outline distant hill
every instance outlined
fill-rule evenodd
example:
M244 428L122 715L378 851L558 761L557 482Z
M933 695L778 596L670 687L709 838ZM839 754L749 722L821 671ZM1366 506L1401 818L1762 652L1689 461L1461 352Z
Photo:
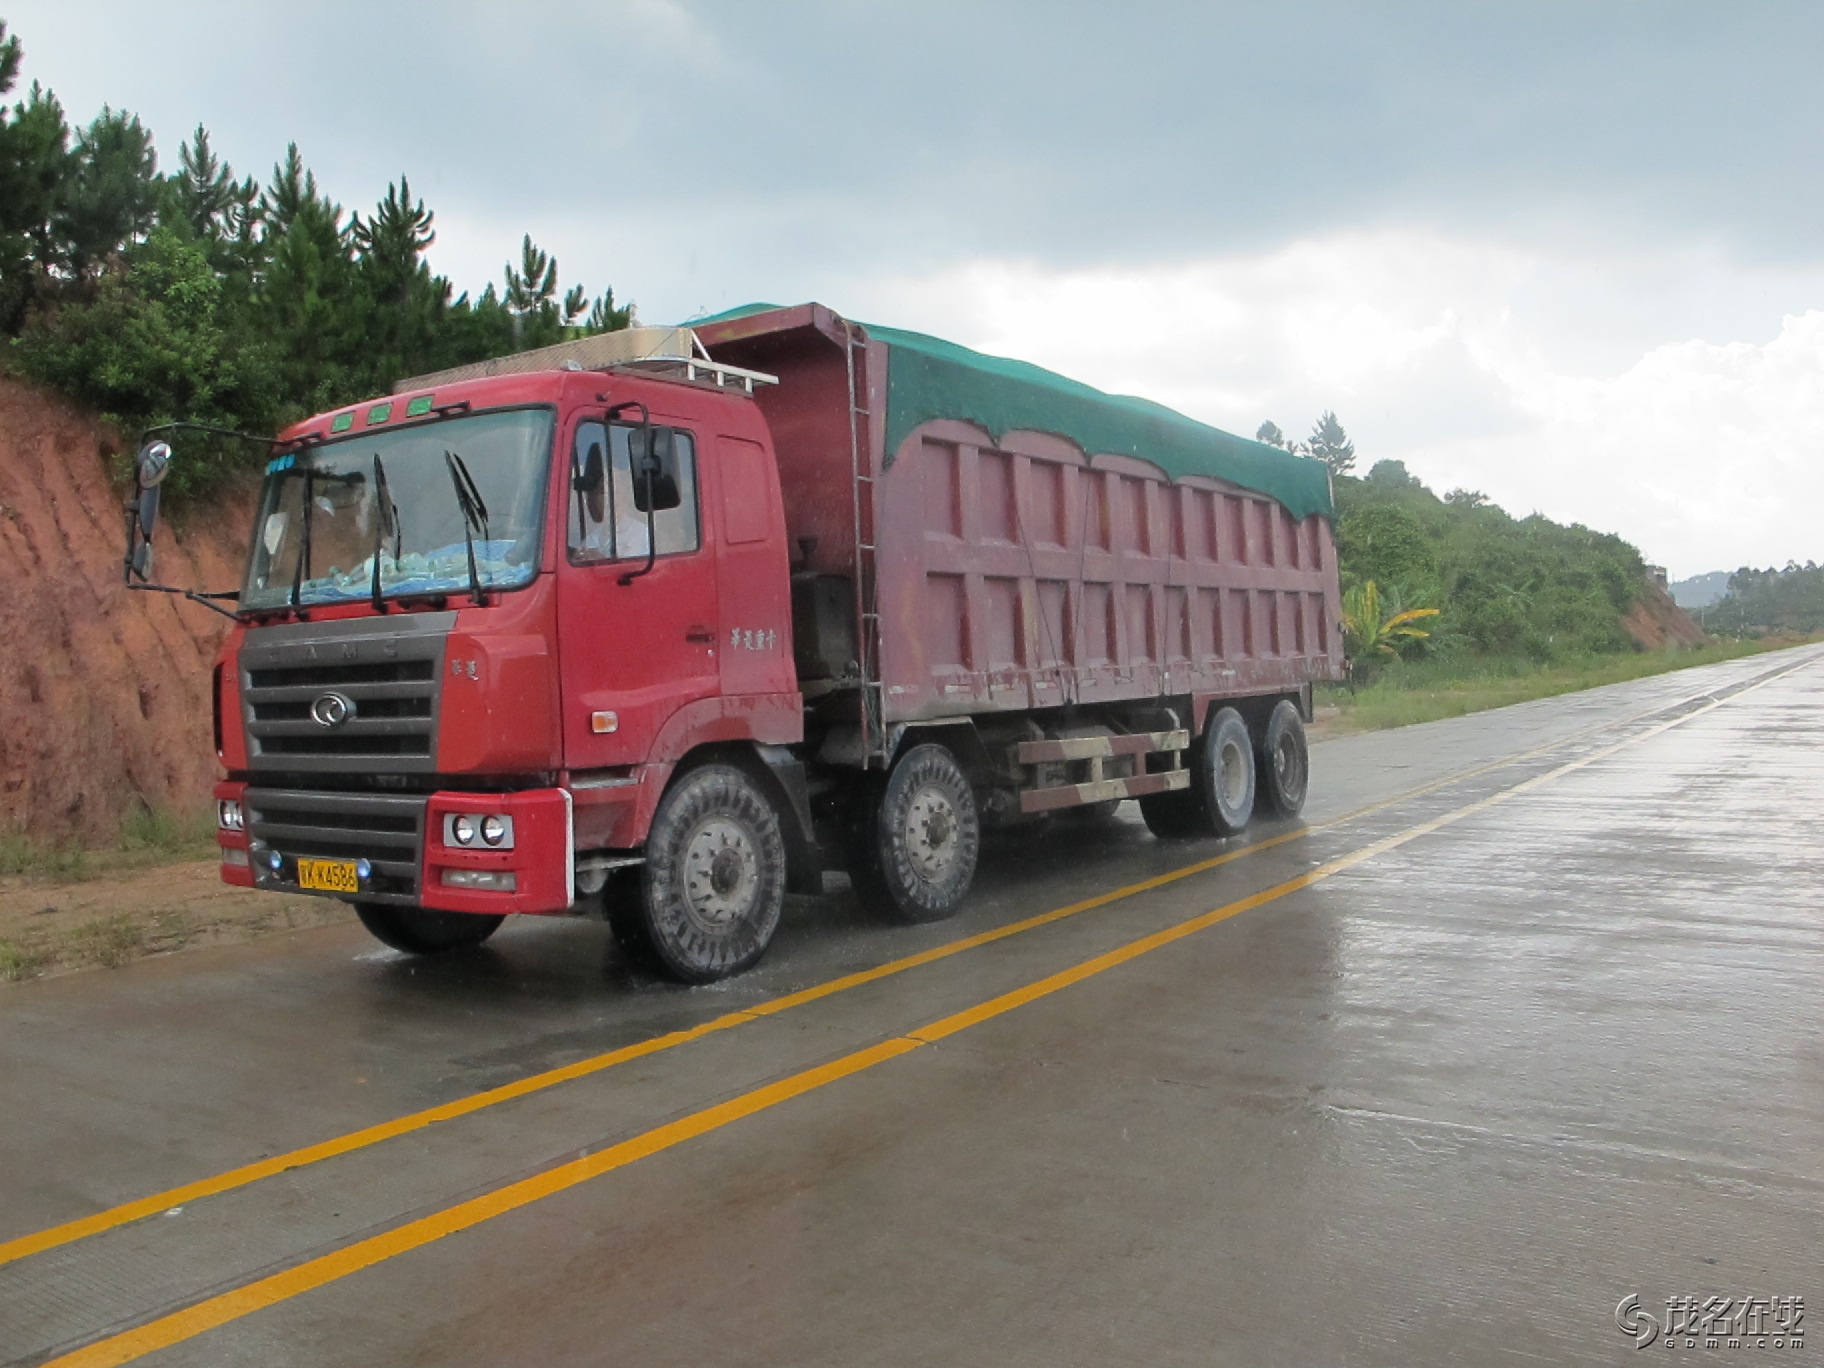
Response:
M1759 635L1765 631L1814 633L1824 629L1824 568L1811 561L1803 565L1792 563L1781 569L1756 570L1747 566L1730 574L1730 591L1704 614L1712 628L1731 634Z
M1688 609L1709 607L1722 599L1727 591L1730 571L1715 571L1672 583L1668 588L1673 599L1680 607Z
M1548 660L1700 642L1704 632L1653 581L1638 550L1615 535L1559 524L1537 514L1515 519L1478 492L1458 489L1439 498L1397 460L1382 460L1361 479L1339 474L1334 483L1338 514L1335 537L1344 589L1371 580L1403 605L1439 607L1441 616L1425 624L1431 634L1415 651Z

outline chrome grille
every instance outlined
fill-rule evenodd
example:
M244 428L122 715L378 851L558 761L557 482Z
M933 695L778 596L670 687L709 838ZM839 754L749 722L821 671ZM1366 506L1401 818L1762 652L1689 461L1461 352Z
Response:
M252 769L300 773L361 772L426 773L435 770L437 702L446 641L455 613L432 612L267 627L249 631L241 651L242 699ZM314 714L322 702L333 695L343 716L332 724Z
M370 861L372 873L362 886L361 897L375 901L413 902L417 899L427 800L421 796L396 796L250 787L244 795L254 872L260 888L296 891L296 859L306 857ZM281 867L274 872L270 859L272 852L278 852Z

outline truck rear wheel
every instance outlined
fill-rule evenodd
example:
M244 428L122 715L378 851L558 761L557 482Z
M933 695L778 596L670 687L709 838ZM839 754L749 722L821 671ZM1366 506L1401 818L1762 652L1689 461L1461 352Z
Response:
M1141 796L1138 801L1142 818L1149 831L1159 839L1180 840L1209 835L1212 829L1203 797L1203 786L1199 781L1201 745L1191 753L1192 783L1188 788Z
M1296 816L1302 809L1308 789L1309 773L1308 749L1303 724L1297 708L1292 702L1283 699L1275 707L1262 734L1258 751L1258 798L1265 812L1282 817Z
M972 789L949 748L928 742L906 751L894 767L876 803L864 805L859 856L851 876L862 899L904 922L921 923L945 919L959 910L973 880L980 846L980 821Z
M505 920L505 916L436 910L369 903L354 903L354 908L363 925L381 942L394 949L413 954L434 954L480 944L491 936Z
M646 941L664 969L685 982L708 983L740 972L761 959L777 928L783 906L787 855L777 816L754 782L739 769L714 763L687 773L661 800L647 840L643 908Z
M1255 801L1256 778L1253 743L1238 711L1225 707L1211 716L1205 734L1188 755L1191 783L1186 789L1144 796L1139 800L1142 816L1150 832L1163 839L1183 839L1201 836L1229 836L1246 827Z
M1192 781L1202 785L1204 801L1215 835L1226 836L1238 833L1247 826L1254 805L1256 782L1253 741L1239 712L1232 708L1223 708L1210 720L1202 753L1202 763Z

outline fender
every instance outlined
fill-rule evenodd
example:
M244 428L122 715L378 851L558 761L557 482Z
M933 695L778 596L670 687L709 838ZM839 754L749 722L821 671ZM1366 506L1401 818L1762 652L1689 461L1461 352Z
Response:
M630 823L616 832L617 844L629 847L644 844L659 800L678 764L685 756L704 745L737 743L779 748L803 741L802 699L798 692L730 697L714 696L692 701L675 710L660 728L647 761L638 767L639 783ZM781 814L784 819L794 816L789 810Z
M803 741L802 696L796 692L729 697L713 696L687 703L672 713L658 731L646 763L673 766L689 752L708 742L748 741L768 745L794 745Z

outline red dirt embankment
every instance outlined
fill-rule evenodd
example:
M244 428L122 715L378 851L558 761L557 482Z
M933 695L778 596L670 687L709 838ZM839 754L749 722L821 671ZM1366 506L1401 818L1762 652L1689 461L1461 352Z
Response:
M38 841L109 842L135 807L191 812L205 807L216 772L211 733L210 669L227 620L198 605L163 594L127 592L122 586L123 496L108 477L107 456L120 449L119 437L70 405L24 383L0 378L0 830L19 830ZM159 531L156 572L161 582L215 589L235 588L244 554L248 509L245 495L165 524Z
M1708 639L1702 628L1655 581L1648 579L1644 583L1639 597L1630 612L1622 618L1622 627L1643 650L1658 650L1670 645L1685 647L1701 645Z

